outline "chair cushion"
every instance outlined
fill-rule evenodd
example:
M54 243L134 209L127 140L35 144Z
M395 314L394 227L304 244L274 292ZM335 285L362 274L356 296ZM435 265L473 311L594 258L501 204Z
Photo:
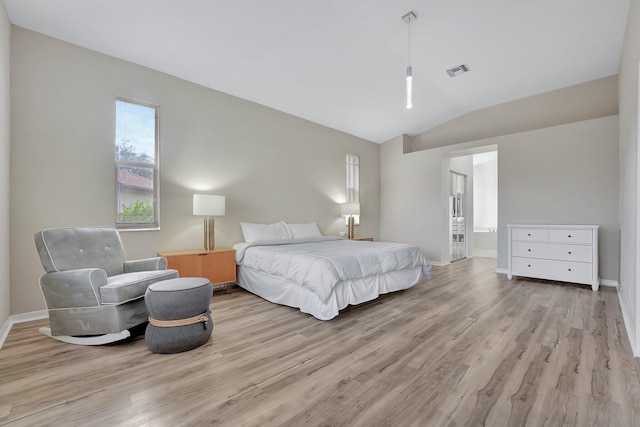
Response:
M35 242L42 264L47 272L62 271L86 268L101 268L110 276L123 273L123 267L125 259L125 252L118 232L115 228L101 227L81 227L79 228L65 228L47 229L34 234Z
M100 294L101 304L106 305L117 305L143 297L149 285L158 281L177 278L179 273L175 270L160 270L158 271L144 271L128 273L112 276L108 278L108 284L100 287Z

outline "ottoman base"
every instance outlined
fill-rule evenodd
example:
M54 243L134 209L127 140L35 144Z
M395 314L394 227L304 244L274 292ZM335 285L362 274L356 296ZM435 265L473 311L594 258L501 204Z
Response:
M207 322L200 322L182 326L165 327L155 326L151 322L147 325L145 333L145 341L150 350L154 352L167 354L188 351L196 348L206 343L210 338L214 326L210 311L208 310L203 315L207 317Z
M145 341L150 350L157 353L178 353L194 349L206 343L209 339L212 333L214 325L209 308L213 288L208 279L198 278L178 278L155 283L149 286L145 294L145 300L149 313L149 323L146 328L145 335Z

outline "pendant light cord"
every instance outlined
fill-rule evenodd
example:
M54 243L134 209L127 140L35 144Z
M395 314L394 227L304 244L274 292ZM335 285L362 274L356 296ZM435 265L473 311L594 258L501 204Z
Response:
M408 65L411 66L411 21L409 18L408 29Z

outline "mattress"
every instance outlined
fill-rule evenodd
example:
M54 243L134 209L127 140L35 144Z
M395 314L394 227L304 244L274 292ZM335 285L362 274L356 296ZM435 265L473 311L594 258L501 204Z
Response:
M375 299L382 294L410 288L425 276L430 277L431 265L416 245L381 242L369 242L353 241L331 236L313 238L243 243L235 246L237 257L239 286L272 302L298 308L303 312L308 313L321 320L328 320L338 315L338 311L349 305L354 305Z

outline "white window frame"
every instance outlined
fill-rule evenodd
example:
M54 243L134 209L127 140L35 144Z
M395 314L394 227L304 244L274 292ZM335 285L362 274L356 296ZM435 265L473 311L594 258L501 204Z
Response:
M360 193L359 156L355 154L346 154L345 194L345 202L360 202ZM354 215L354 221L355 225L359 225L360 221L360 215ZM348 218L345 218L345 222L348 222Z
M160 208L159 186L160 180L160 131L159 122L160 112L159 105L143 101L120 96L116 96L116 101L124 102L155 109L155 138L154 163L142 163L120 160L116 159L116 146L117 142L114 137L115 180L116 192L115 197L116 201L114 221L118 230L156 230L160 229L160 220L159 216ZM121 201L120 196L119 170L121 166L147 168L152 169L153 178L152 182L153 188L153 194L151 198L153 202L153 222L135 223L126 223L118 222ZM114 131L116 125L114 119ZM114 110L116 104L114 102Z

